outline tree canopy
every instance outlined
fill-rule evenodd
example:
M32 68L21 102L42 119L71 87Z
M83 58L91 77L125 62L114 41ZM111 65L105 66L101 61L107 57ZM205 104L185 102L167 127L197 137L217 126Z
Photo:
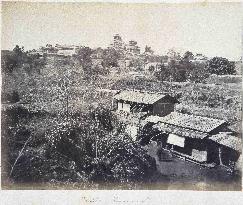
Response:
M207 67L208 71L212 74L223 75L231 75L236 73L235 66L235 64L234 63L229 61L228 59L220 57L215 57L210 60L209 61Z
M21 46L16 45L14 49L11 51L2 51L2 58L1 62L2 66L2 72L5 73L12 73L14 69L16 69L22 67L24 64L24 66L30 73L30 70L37 70L40 68L38 67L44 66L46 62L45 63L46 59L44 58L39 58L41 57L37 54L30 54L27 52L25 52L24 47L19 47Z

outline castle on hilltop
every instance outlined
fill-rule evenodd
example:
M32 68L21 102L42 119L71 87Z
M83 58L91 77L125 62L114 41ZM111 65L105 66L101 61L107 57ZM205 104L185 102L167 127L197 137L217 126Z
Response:
M113 43L108 47L113 48L115 48L113 49L124 51L130 54L135 55L139 55L141 51L140 47L138 46L137 41L131 40L130 40L128 44L124 44L126 43L122 40L122 38L119 34L115 34L113 37Z

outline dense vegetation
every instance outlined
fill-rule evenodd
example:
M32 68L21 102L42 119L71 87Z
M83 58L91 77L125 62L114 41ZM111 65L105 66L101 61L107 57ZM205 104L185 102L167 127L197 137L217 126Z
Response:
M123 57L123 54L113 49L101 49L93 50L88 47L81 47L76 56L59 58L34 55L25 52L23 48L16 46L13 51L2 51L2 73L3 77L2 90L2 147L4 147L2 154L3 174L3 181L6 185L13 183L49 183L53 186L59 184L69 184L77 188L101 188L115 183L119 187L131 188L142 182L150 183L154 178L165 180L163 176L157 176L155 160L149 156L142 146L132 140L124 131L125 127L111 110L111 95L101 95L97 90L101 88L116 89L125 89L129 88L160 92L168 92L178 98L181 103L177 109L180 111L225 119L233 123L240 120L240 90L238 84L234 83L230 85L225 84L212 86L197 82L206 82L208 76L218 70L220 74L232 74L233 65L225 72L221 72L221 65L226 69L227 63L217 63L221 60L213 59L206 64L195 64L190 61L193 54L188 52L182 57L173 52L174 60L170 61L168 66L161 66L160 70L152 73L156 78L136 80L132 79L127 72L110 77L109 73L112 67L119 68L119 59ZM146 56L142 59L132 59L129 69L141 70L141 66L144 61L164 61L168 57ZM102 64L93 65L92 55L99 55ZM179 83L170 81L186 81L192 82Z
M24 47L21 47L21 49L18 45L12 50L14 51L3 51L2 54L2 58L1 63L2 73L12 73L14 70L15 69L22 67L29 73L33 72L33 68L34 69L38 71L39 67L44 66L45 64L46 58L40 58L40 56L38 54L34 55L29 55L27 54L29 53L24 51Z
M226 59L227 58L215 57L211 59L206 62L192 62L190 61L191 57L193 54L189 52L186 52L183 58L179 58L179 60L172 59L168 64L168 66L164 66L164 65L161 66L159 71L155 72L155 75L159 81L173 81L182 82L186 81L197 82L205 82L205 81L211 74L224 75L231 75L236 73L235 66L234 62L231 62Z
M224 75L230 75L235 74L235 65L234 63L229 61L228 59L220 57L214 57L209 61L208 66L209 71L211 74Z
M92 83L96 78L87 78L87 68L90 62L89 56L85 51L81 54L74 58L52 59L45 59L45 64L38 64L40 72L35 72L35 66L30 73L24 69L24 59L29 57L21 49L21 55L25 57L19 59L19 63L12 67L11 71L4 70L3 95L12 94L8 99L2 97L5 103L2 109L2 144L4 148L2 154L2 160L4 168L3 184L8 186L14 183L48 183L52 186L68 184L77 188L100 188L109 186L115 188L130 188L141 182L150 182L156 173L156 163L139 144L131 139L124 131L124 125L119 122L114 114L105 108L98 107L93 102L98 102L93 93L95 87ZM3 66L9 65L7 60ZM84 92L81 87L86 88Z
M47 113L32 113L23 107L19 106L14 106L6 109L3 113L2 140L6 153L3 163L10 181L26 183L30 182L41 183L46 182L65 183L67 184L75 182L77 187L82 188L87 188L96 184L105 185L115 183L120 183L121 187L130 183L142 181L146 178L148 182L155 172L155 162L140 145L130 139L129 136L124 135L123 128L117 121L107 110L94 110L87 114L76 113L75 115L69 116L69 119L53 116Z

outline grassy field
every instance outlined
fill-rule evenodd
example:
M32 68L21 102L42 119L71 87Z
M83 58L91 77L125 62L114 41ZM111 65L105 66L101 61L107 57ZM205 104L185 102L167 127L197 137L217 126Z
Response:
M146 91L158 92L171 94L173 96L177 97L180 102L176 107L178 111L227 120L232 124L241 121L241 85L239 82L239 76L231 77L238 80L229 81L230 77L228 76L224 78L211 76L209 82L214 78L220 83L215 84L209 83L208 84L187 82L182 83L174 82L160 82L149 76L144 79L135 79L129 75L129 72L113 73L103 76L99 75L92 79L84 76L82 68L76 64L74 66L58 64L53 59L48 61L47 65L41 69L41 74L35 73L28 74L24 69L17 70L11 75L7 75L3 76L3 92L9 93L16 89L19 94L21 101L29 103L30 109L39 110L44 110L51 113L62 112L66 112L67 106L70 112L84 111L91 107L96 107L100 105L112 110L112 94L101 94L99 89L111 89L115 90L132 89L136 89ZM63 77L68 75L68 81ZM227 78L228 83L224 83Z
M47 65L41 68L40 73L36 72L29 73L22 68L17 69L11 74L3 76L2 92L6 93L10 93L16 90L19 93L21 101L28 103L30 108L34 110L44 110L51 113L66 112L68 107L69 112L84 111L88 109L100 105L112 110L112 94L105 95L100 93L99 89L111 89L116 90L131 89L135 89L155 92L168 93L178 98L180 102L176 107L178 111L210 117L223 119L233 124L241 121L241 91L240 76L236 76L232 77L228 76L222 77L214 76L210 76L206 84L202 83L185 82L181 83L177 82L162 82L156 81L153 77L148 75L143 79L135 79L127 72L112 72L106 76L99 75L94 78L88 78L84 74L82 67L74 62L70 65L64 65L61 61L51 58L47 60ZM68 81L63 77L68 75Z

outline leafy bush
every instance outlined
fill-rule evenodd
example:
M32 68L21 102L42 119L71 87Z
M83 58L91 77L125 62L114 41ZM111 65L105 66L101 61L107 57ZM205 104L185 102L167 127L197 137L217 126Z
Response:
M105 183L128 183L149 180L156 169L155 162L146 152L142 147L127 136L122 134L122 129L118 126L121 126L110 112L104 109L96 109L87 114L81 113L70 116L68 123L65 118L62 119L49 116L37 117L38 122L33 119L27 122L16 121L12 128L4 125L3 130L2 138L8 152L8 173L10 178L15 182L46 182L77 183L82 184L97 183L101 185ZM12 115L5 115L11 122Z
M17 91L13 91L12 93L8 93L4 92L1 93L1 98L2 102L4 102L15 103L19 101L20 99L19 95Z
M110 49L105 49L103 55L104 68L105 67L118 67L118 59L120 59L122 55L122 54L113 48L108 48Z
M17 44L13 50L14 51L7 51L9 52L3 51L2 52L2 57L1 61L2 67L2 72L5 73L11 73L15 70L13 69L17 69L23 66L25 69L29 74L34 71L37 71L39 74L39 68L45 66L46 64L46 58L41 58L40 55L36 54L29 54L29 53L24 51L24 47L22 47L20 48Z
M228 59L220 57L213 57L208 63L208 69L211 74L224 75L229 75L234 74L236 73L235 69L235 65L234 63L229 61Z

